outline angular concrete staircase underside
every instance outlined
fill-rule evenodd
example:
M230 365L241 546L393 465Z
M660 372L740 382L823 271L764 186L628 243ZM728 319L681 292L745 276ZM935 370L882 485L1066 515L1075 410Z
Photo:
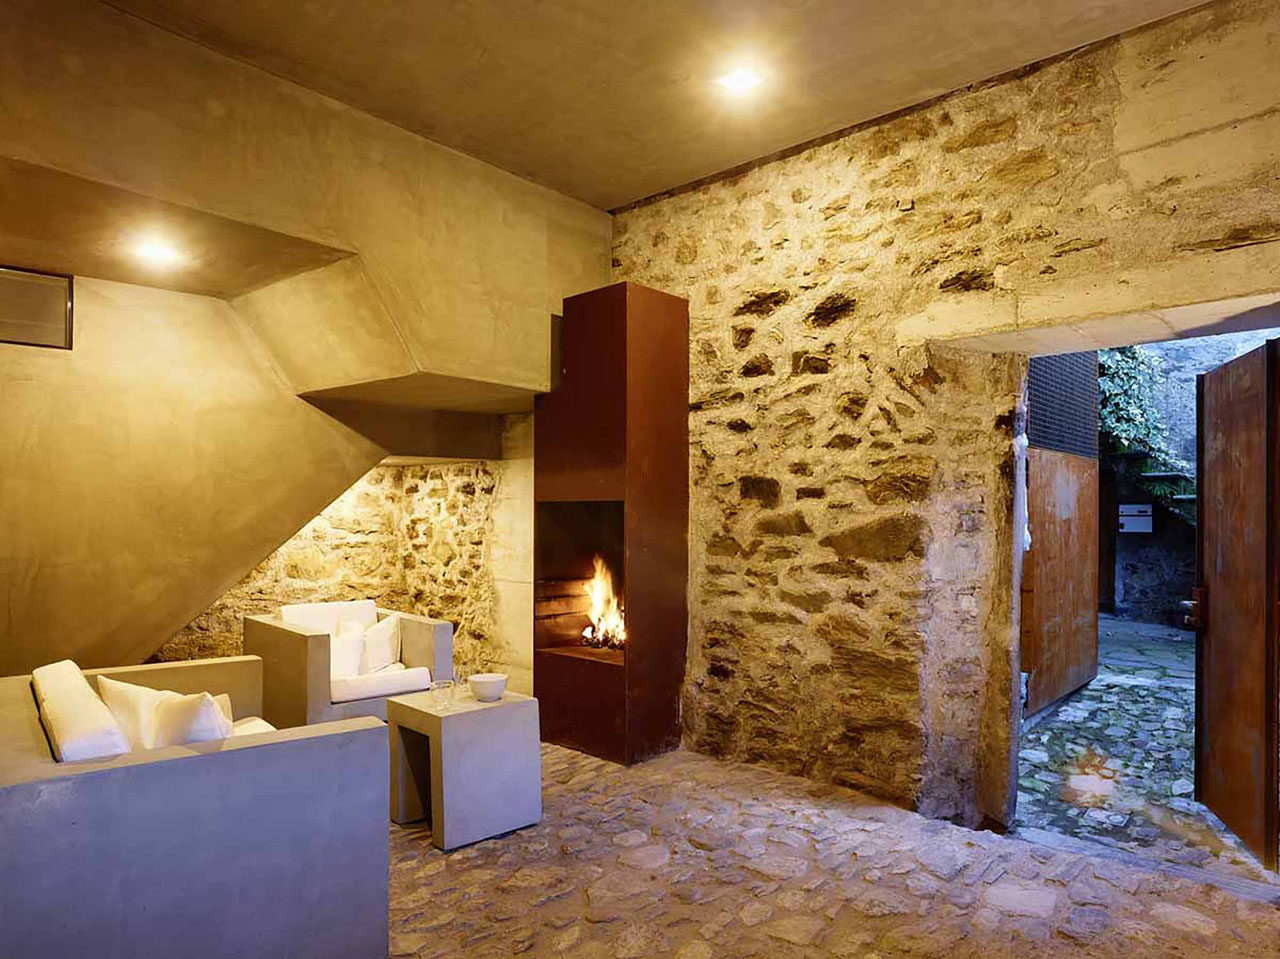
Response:
M0 445L7 453L0 475L0 676L69 656L86 668L143 660L388 454L455 459L499 457L500 413L530 408L535 393L548 387L550 321L533 335L532 374L497 368L489 381L473 374L485 365L482 341L473 356L457 356L457 334L432 337L432 323L388 308L386 292L399 278L372 275L357 254L26 163L0 160L0 196L7 209L26 209L0 223L0 263L75 274L75 349L69 352L9 347L0 365ZM149 275L120 252L122 223L155 229L192 254L192 269Z

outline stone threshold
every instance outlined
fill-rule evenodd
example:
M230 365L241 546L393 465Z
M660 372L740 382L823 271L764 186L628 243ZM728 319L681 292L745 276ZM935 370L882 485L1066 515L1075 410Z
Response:
M1181 679L1174 677L1168 677L1159 679L1109 672L1101 670L1092 682L1102 685L1133 687L1163 687L1190 690L1194 690L1195 684L1194 679Z
M1007 833L1009 837L1054 849L1119 862L1147 872L1167 875L1222 889L1237 897L1274 906L1280 906L1280 876L1270 882L1227 876L1198 867L1146 858L1140 855L1112 848L1101 843L1033 827L1019 827Z

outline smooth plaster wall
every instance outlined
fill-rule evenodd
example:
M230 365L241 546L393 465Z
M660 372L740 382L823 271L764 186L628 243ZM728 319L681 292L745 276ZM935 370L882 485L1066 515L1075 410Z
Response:
M533 695L534 520L533 413L505 416L502 443L503 458L499 467L499 480L492 515L492 538L489 545L488 558L494 585L494 616L500 641L507 657L502 666L509 675L511 689Z
M1010 820L1014 795L1019 553L1014 548L1023 362L926 344L949 337L1068 324L1081 319L1280 289L1280 72L1269 68L1280 46L1280 6L1246 0L1213 6L860 128L751 170L618 213L615 224L614 275L689 297L691 309L691 538L690 643L684 701L685 741L699 750L871 789L938 816L969 823ZM1163 338L1169 328L1140 314L1126 317L1125 338Z
M382 450L292 395L253 336L229 305L221 300L82 278L76 282L75 350L61 351L0 344L0 557L0 674L9 675L68 656L84 667L139 662L351 482L382 456Z
M438 372L545 390L549 383L549 318L564 297L607 282L608 215L111 9L86 0L14 0L0 10L0 137L5 154L359 253L368 282L416 366ZM402 356L379 338L365 338L360 362L348 357L347 366L390 376L402 371ZM271 348L292 347L307 337L296 316L277 312L271 321L257 320ZM307 298L297 290L291 299L302 309Z
M0 467L0 575L0 673L15 673L66 655L87 666L129 663L148 656L377 462L384 451L293 396L299 386L392 376L414 367L537 390L549 384L549 318L565 296L608 282L609 216L122 14L106 5L76 0L16 0L0 5L0 147L6 155L352 251L357 257L234 304L91 280L77 280L76 349L68 354L0 344L0 434L7 457ZM332 310L330 296L352 305Z

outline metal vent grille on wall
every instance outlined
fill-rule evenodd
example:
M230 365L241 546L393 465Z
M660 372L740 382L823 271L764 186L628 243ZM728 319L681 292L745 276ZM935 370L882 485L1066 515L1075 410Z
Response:
M72 312L73 280L71 276L4 266L0 266L0 343L72 349Z
M1098 458L1099 399L1097 354L1093 351L1031 358L1028 377L1028 440L1030 446L1094 458Z

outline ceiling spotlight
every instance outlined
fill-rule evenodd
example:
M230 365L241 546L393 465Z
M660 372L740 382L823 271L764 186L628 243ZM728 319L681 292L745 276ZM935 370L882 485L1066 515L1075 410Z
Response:
M724 89L732 95L739 96L746 94L761 84L763 79L759 72L744 66L736 69L718 78L717 83Z
M186 259L182 252L163 238L152 236L141 238L135 243L132 249L133 254L146 265L155 268L166 268L176 266Z

